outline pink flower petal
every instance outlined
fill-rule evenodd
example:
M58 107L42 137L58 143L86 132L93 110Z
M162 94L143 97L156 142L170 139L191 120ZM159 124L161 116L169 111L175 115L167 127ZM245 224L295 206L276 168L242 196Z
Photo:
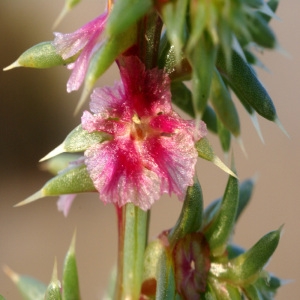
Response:
M160 197L160 178L153 172L145 168L141 163L140 155L137 151L133 142L124 138L113 141L105 142L92 147L85 152L87 168L96 188L100 194L100 199L105 203L114 203L120 206L130 202L135 204L145 210L149 209L154 202Z
M58 211L64 212L63 213L66 218L68 214L72 204L76 196L76 194L68 194L64 195L61 195L58 200L57 203L57 205Z

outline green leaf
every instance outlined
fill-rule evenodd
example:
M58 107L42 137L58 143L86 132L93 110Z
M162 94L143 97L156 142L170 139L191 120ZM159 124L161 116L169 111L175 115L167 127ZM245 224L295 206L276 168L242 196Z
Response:
M153 4L151 0L125 0L121 1L117 1L114 3L112 11L110 12L108 21L106 27L106 31L109 36L114 36L119 35L123 33L130 27L135 24L148 12L149 12Z
M61 287L61 284L57 277L57 263L55 259L55 262L51 281L47 288L45 295L45 300L62 300L60 291Z
M70 58L65 60L57 53L55 48L51 41L46 41L33 46L27 50L23 53L21 55L14 63L7 67L3 69L5 71L17 67L41 68L49 68L57 66L65 65L75 61L78 55L77 54Z
M238 288L229 284L225 282L219 281L212 278L209 279L211 289L214 291L214 296L215 296L217 300L241 300L243 299L240 292Z
M264 236L252 247L247 251L240 255L232 259L226 264L212 263L211 268L211 273L215 276L221 280L225 280L234 284L245 286L253 283L259 276L261 271L274 252L278 245L280 237L281 229L270 232Z
M237 138L240 134L240 126L238 114L229 92L222 79L218 71L214 70L212 83L211 90L211 102L217 115L220 119L226 128Z
M74 153L78 152L82 152L91 147L92 145L103 142L110 139L110 135L103 132L97 131L90 133L83 129L81 125L79 125L69 133L63 143L61 144L45 156L39 161L43 161L51 158L57 155L65 152Z
M77 4L79 4L81 0L65 0L64 6L59 15L55 21L53 27L54 28L58 26L58 25L70 10L74 8Z
M170 243L171 249L178 240L182 238L187 234L191 233L196 232L201 228L202 221L203 201L202 191L201 187L197 178L194 178L194 185L188 187L183 206L179 217L175 225L170 232L168 238Z
M236 177L236 174L229 169L219 158L220 157L216 156L207 138L201 138L200 140L196 142L195 146L197 151L198 151L198 156L213 163L222 170L232 176Z
M237 52L233 51L232 54L232 59L230 68L227 67L224 57L220 52L217 60L217 67L220 73L230 86L242 103L247 103L251 106L262 116L267 119L272 121L276 121L277 117L276 110L273 104L272 100L267 92L256 76L256 75L250 66Z
M73 238L64 262L63 277L63 295L62 299L65 300L80 300L79 282L78 278L77 265L75 254L75 250L76 232L74 232Z
M32 277L25 275L20 275L16 273L12 270L9 267L5 266L4 271L6 274L13 282L17 287L24 300L44 300L44 297L47 287L45 284L38 280Z
M222 149L226 155L228 153L230 149L231 139L231 134L230 132L219 119L217 119L218 133L218 134Z
M227 243L232 233L235 224L235 220L238 204L238 193L239 195L238 186L238 182L237 177L229 176L225 192L219 209L216 216L211 223L206 229L204 233L209 243L212 256L219 256L223 254L226 249Z
M194 108L196 113L201 119L207 104L210 93L213 74L215 65L217 50L216 46L212 42L208 36L203 36L200 43L196 45L196 46L190 54L188 54L189 63L193 66L192 77L193 101Z
M87 192L95 192L96 190L87 170L85 165L80 165L72 168L68 168L47 182L42 188L42 189L37 192L21 202L15 205L16 207L25 205L47 196L57 196L67 194L73 194Z

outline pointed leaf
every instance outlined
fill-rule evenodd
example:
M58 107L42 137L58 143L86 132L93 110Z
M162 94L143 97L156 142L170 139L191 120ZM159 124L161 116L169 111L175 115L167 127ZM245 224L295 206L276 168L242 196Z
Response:
M183 206L179 217L175 225L170 232L168 238L170 243L171 249L177 241L182 238L187 234L198 231L201 227L202 220L203 202L203 198L202 191L201 187L197 178L194 178L194 185L188 187Z
M42 188L42 189L37 192L31 196L19 203L14 206L21 206L35 201L41 198L48 196L57 196L67 194L73 194L87 192L95 192L96 190L90 177L85 165L80 165L75 167L66 169L66 170L60 173L56 176L47 182Z
M236 174L229 169L215 154L210 144L209 143L207 138L201 138L200 140L196 142L195 146L197 151L198 151L198 156L213 163L225 172L229 174L234 177L236 177Z
M53 28L57 27L60 22L61 22L68 12L78 4L82 0L65 0L65 2L64 6L62 10L57 18L54 23Z
M207 239L210 246L211 255L215 256L219 256L223 254L226 249L227 244L230 237L235 224L235 220L238 204L238 197L239 193L238 186L238 182L237 177L229 176L225 192L219 209L216 216L210 225L205 231L205 235Z
M229 92L222 79L218 71L214 70L212 77L211 96L211 102L217 115L220 119L226 128L237 138L240 134L240 126L238 114Z
M231 68L228 68L225 62L224 56L220 53L217 60L217 67L222 76L225 77L228 83L232 89L241 101L243 103L247 103L251 106L261 115L268 120L275 121L277 118L276 110L273 104L272 100L267 92L256 76L256 75L252 69L247 63L237 52L233 51L232 54Z
M210 270L213 275L223 280L225 280L234 284L247 286L245 285L251 284L257 279L261 271L276 249L278 245L280 237L281 229L280 229L270 232L264 236L252 247L247 251L240 255L230 260L228 264L224 265L217 263L212 264Z
M231 134L230 132L218 118L217 121L218 130L218 134L222 149L226 155L228 153L230 149L231 139Z
M63 277L63 300L80 300L79 282L78 277L77 266L75 254L75 250L76 232L74 232L73 238L64 262Z
M45 295L45 300L62 300L60 291L61 287L61 284L57 277L57 266L56 259L55 262L52 277L51 281L47 288Z
M81 125L79 125L70 132L62 144L61 144L40 160L40 161L44 161L64 152L74 153L78 152L82 152L89 148L94 144L101 143L106 140L110 139L110 135L103 132L97 131L90 133L83 129Z
M4 271L8 277L12 280L17 287L24 300L44 300L44 297L47 287L45 284L38 280L32 277L25 275L20 275L16 273L12 270L9 267L5 266Z
M14 63L3 69L5 70L9 70L16 67L42 68L49 68L57 66L65 65L75 61L78 55L76 55L66 60L63 59L60 55L56 53L56 50L54 46L51 41L46 41L33 46L27 50L23 53L21 55Z

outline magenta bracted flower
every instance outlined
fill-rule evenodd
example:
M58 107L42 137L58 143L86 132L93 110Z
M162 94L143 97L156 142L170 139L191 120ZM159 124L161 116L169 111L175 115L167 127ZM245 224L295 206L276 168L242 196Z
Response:
M67 84L67 91L70 92L76 90L78 90L83 81L92 55L98 49L100 37L104 30L108 15L109 13L105 12L76 31L72 33L64 34L56 32L54 33L55 37L53 44L55 46L57 53L61 55L63 59L67 59L75 55L81 51L78 58L75 62L68 65L68 68L73 70Z
M91 96L90 108L93 114L87 111L82 114L82 127L89 132L99 131L108 133L113 137L109 140L95 145L85 151L85 163L96 188L99 192L101 200L105 203L112 203L122 206L130 201L144 210L149 209L154 202L159 199L162 193L175 193L180 199L184 198L186 187L193 184L194 167L197 159L197 152L194 146L195 141L206 135L206 126L202 121L199 127L195 128L194 122L185 120L173 111L171 104L170 79L164 71L158 69L146 70L138 57L124 57L120 66L121 82L115 83L114 87L96 88Z

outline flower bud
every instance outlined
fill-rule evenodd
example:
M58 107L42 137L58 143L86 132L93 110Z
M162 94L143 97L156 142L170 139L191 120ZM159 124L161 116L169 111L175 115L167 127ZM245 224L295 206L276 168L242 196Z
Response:
M43 42L36 45L32 47L27 50L12 64L3 70L9 70L16 67L43 68L49 68L57 66L65 65L75 61L77 57L77 55L74 56L65 60L58 54L57 54L56 50L51 41L46 41L48 42Z

